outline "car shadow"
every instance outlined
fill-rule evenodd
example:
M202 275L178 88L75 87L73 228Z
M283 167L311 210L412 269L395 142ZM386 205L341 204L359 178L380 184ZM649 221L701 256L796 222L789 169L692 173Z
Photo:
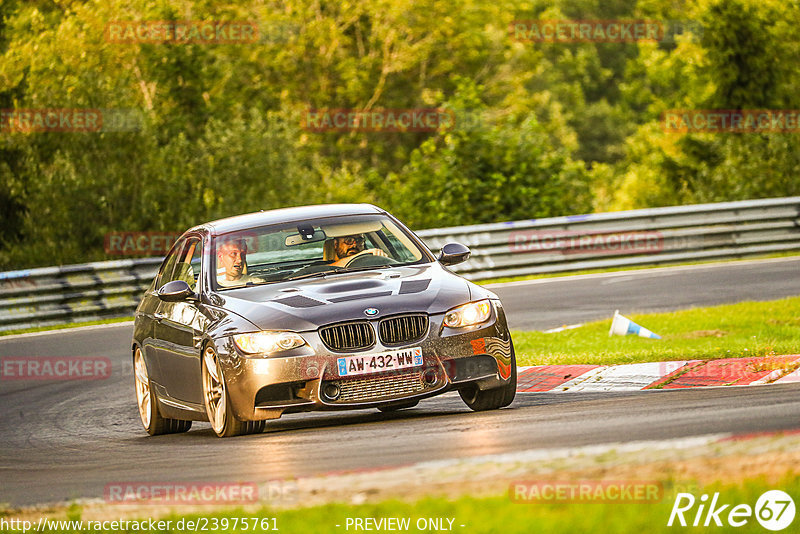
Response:
M413 421L422 419L464 415L477 415L468 408L456 393L442 395L435 398L422 400L418 406L393 412L381 412L374 408L345 411L327 411L298 413L285 415L281 419L267 421L266 429L261 433L248 436L252 438L267 435L272 435L313 430L334 429L343 427L397 421ZM195 422L192 429L186 436L191 436L199 438L216 437L207 422ZM503 410L513 409L513 405ZM248 437L241 436L236 440Z
M257 439L266 435L275 436L305 432L390 422L401 423L433 418L460 416L477 417L500 415L529 407L538 407L582 403L613 402L622 398L658 394L668 394L675 391L650 390L646 391L637 390L620 392L565 392L561 393L545 392L518 393L510 406L502 409L483 412L472 412L461 400L458 394L453 392L433 398L422 400L418 406L393 412L381 412L374 408L345 411L324 411L289 414L275 420L269 420L264 431L258 434L236 437L237 441L244 439ZM173 437L185 440L190 437L200 439L217 438L207 422L195 422L190 432Z

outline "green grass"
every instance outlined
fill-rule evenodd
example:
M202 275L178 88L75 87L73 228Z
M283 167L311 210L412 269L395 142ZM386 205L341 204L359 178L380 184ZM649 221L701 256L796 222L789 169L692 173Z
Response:
M745 504L754 508L759 497L767 490L779 489L794 497L795 501L800 497L800 478L787 476L777 484L770 484L762 479L753 479L734 484L714 484L693 492L696 499L695 506L684 514L689 526L667 525L674 502L675 491L670 482L664 482L664 498L653 503L603 503L599 502L565 503L536 502L530 503L513 503L507 495L488 498L463 497L453 500L427 498L414 503L391 501L356 506L336 504L277 512L264 509L254 513L232 511L221 513L210 512L200 515L174 515L162 518L171 521L171 527L162 532L187 532L186 521L200 521L210 528L213 523L224 527L226 517L228 528L216 528L213 532L244 532L240 529L232 530L233 518L246 517L274 518L280 533L291 534L365 532L346 527L347 518L410 518L409 532L420 532L415 525L420 518L453 518L452 532L475 534L489 533L528 534L601 532L638 534L682 531L701 532L767 532L754 517L747 518L747 524L739 528L732 528L727 523L727 515L734 505ZM720 516L723 527L712 526L707 528L691 526L702 494L712 495L719 491L717 506L730 504ZM794 522L783 532L795 532L800 519L795 517ZM174 528L182 518L184 529ZM73 511L70 515L74 519L80 516ZM59 532L73 532L67 528Z
M513 331L512 335L519 365L568 364L615 364L692 359L710 359L800 353L800 296L764 302L749 302L666 313L625 315L629 319L662 336L661 341L633 336L608 336L611 319L586 324L578 328L550 334L532 331Z
M132 316L128 317L124 317L84 322L76 322L57 325L32 327L30 328L11 330L0 332L0 337L4 336L27 333L39 332L81 327L124 322L133 320Z
M680 262L656 264L638 266L605 268L562 272L525 275L512 277L502 277L476 281L474 282L480 285L484 285L550 278L558 278L590 274L630 271L647 270L668 267L675 267L727 263L789 257L794 257L799 255L797 251L790 251L763 255L759 255L728 260L712 260L688 262Z

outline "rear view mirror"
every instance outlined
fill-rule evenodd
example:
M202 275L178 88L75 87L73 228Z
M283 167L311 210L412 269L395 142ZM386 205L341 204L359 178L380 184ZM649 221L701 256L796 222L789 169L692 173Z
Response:
M461 263L467 260L470 256L471 252L469 248L462 244L453 242L455 243L449 243L443 246L439 256L437 259L442 265L449 266Z
M160 300L167 302L176 302L186 300L195 297L195 294L189 286L188 283L183 280L175 280L165 284L158 290L157 294Z
M327 237L325 232L321 230L317 230L312 233L307 233L303 235L299 233L288 235L285 239L285 246L289 247L305 243L324 241Z

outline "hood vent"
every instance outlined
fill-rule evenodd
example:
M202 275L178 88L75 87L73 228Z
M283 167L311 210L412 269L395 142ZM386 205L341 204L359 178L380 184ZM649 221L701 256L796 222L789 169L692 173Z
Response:
M308 308L318 306L325 303L311 298L300 295L297 295L289 297L285 298L276 300L274 302L288 306L296 308Z
M331 302L336 303L357 300L372 298L376 298L388 296L392 295L392 291L382 291L384 292L366 293L349 295L340 297L331 298L327 299Z
M407 280L402 282L398 294L405 294L418 293L426 290L432 280L428 279L426 280Z

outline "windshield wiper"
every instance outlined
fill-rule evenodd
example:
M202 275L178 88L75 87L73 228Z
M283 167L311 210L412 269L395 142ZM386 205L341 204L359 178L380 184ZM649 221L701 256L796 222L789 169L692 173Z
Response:
M308 278L321 277L323 278L328 275L343 273L352 273L398 267L408 265L410 263L400 263L395 265L366 266L364 267L353 268L335 267L329 270L303 274L296 276L291 276L281 281L290 281Z
M285 279L282 281L290 281L318 277L324 277L328 275L347 271L348 270L340 267L336 267L336 268L328 270L302 274L296 276L292 276Z

